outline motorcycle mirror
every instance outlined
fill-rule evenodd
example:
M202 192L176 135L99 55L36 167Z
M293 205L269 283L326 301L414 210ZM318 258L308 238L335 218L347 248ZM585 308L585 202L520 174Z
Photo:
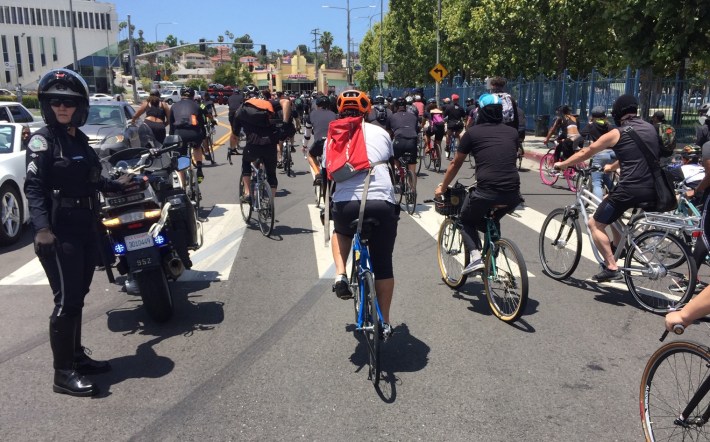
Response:
M178 158L177 165L177 170L180 171L188 169L190 166L190 162L191 162L190 158L186 156L183 156Z

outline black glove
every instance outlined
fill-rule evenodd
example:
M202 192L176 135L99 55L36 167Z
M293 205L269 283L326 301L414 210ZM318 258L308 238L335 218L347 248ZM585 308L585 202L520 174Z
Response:
M55 235L51 231L49 228L44 228L37 231L35 235L34 242L35 253L40 257L45 258L51 257L56 251L56 244L57 240Z
M114 181L119 186L123 192L130 192L135 190L139 188L139 185L133 180L134 176L133 174L124 174Z

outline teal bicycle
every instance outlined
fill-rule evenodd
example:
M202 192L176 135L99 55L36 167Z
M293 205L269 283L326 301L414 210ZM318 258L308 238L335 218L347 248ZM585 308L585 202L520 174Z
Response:
M510 240L501 237L495 221L496 210L507 210L507 206L493 206L485 217L484 245L481 253L485 265L482 276L486 298L494 315L505 322L515 322L525 311L528 298L528 278L526 266L522 253L516 244ZM463 225L460 212L469 189L458 182L445 193L443 200L435 200L435 210L445 217L439 230L437 245L438 262L443 282L451 288L457 289L464 285L468 276L463 273L463 269L469 264L470 254L463 241Z
M356 230L353 241L352 252L352 267L350 281L350 286L354 296L354 304L356 325L355 329L356 333L362 333L365 340L369 358L369 367L368 377L376 388L381 378L380 357L380 348L383 340L384 322L377 298L374 274L372 270L368 246L368 238L373 229L379 225L379 220L372 218L365 218L361 228ZM350 226L357 225L358 220L354 220Z

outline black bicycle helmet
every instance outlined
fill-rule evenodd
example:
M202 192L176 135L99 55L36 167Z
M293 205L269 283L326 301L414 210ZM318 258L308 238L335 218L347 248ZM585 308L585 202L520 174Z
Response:
M316 106L322 108L329 108L331 103L329 97L328 97L324 95L321 95L317 97L316 102Z
M628 114L636 114L638 109L638 101L633 95L625 94L618 97L615 101L613 105L611 114L616 126L621 126L621 118Z
M384 96L380 95L376 95L378 96L375 96L372 102L375 105L382 105L385 103L385 99Z
M400 98L396 98L394 102L394 106L397 108L402 107L406 107L408 103L407 99L403 97L398 97Z
M259 95L259 91L257 87L257 86L250 84L244 87L244 93L247 97L251 98L255 97Z
M180 93L181 97L194 98L195 93L194 89L193 89L189 87L184 87L180 89Z
M473 105L475 100L474 99L473 97L467 97L465 101L465 105L468 106Z
M43 76L38 85L38 99L40 103L40 108L42 116L46 124L50 126L54 126L58 124L54 112L51 108L50 99L55 98L74 98L77 103L77 107L72 116L71 125L74 127L79 127L84 125L88 117L89 99L89 92L87 84L81 76L75 72L65 69L53 69Z

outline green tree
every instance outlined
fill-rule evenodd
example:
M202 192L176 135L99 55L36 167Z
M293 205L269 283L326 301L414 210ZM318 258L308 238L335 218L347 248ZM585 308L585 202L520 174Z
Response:
M185 86L188 87L192 88L197 91L198 90L207 90L208 86L208 82L204 79L198 78L192 78L194 79L190 79L185 82Z
M333 46L330 50L330 61L328 67L333 68L342 68L342 61L345 56L343 49L338 46Z
M169 47L174 47L178 45L178 42L176 37L171 34L170 34L166 36L165 40L165 44Z
M333 41L334 41L332 33L328 31L324 31L319 40L320 47L325 54L326 62L326 66L330 67L330 60L331 50L333 46Z

